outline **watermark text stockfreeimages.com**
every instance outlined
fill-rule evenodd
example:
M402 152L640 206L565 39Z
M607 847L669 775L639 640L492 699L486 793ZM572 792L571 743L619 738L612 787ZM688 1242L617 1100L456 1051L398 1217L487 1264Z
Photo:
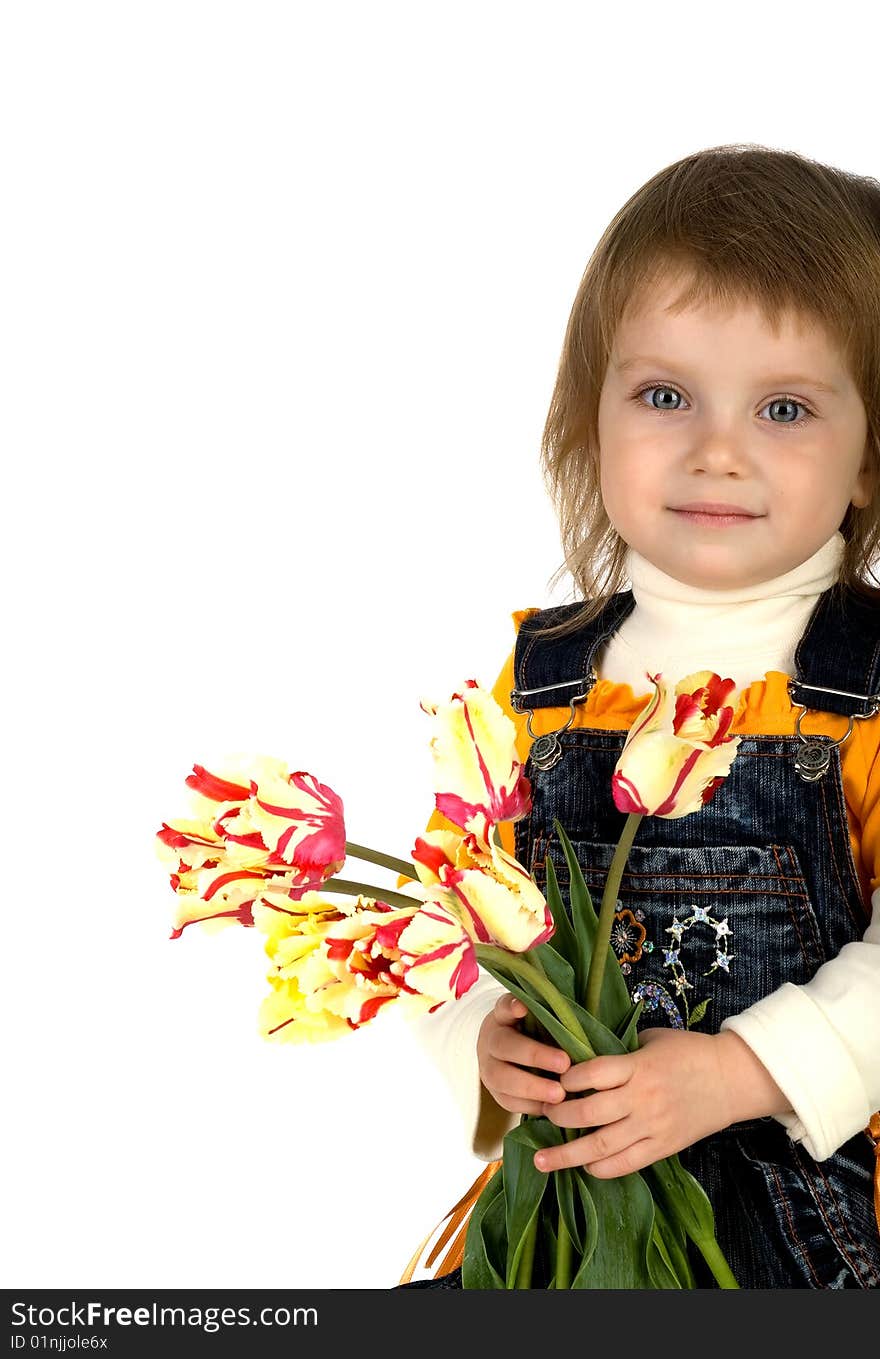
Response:
M215 1307L163 1305L156 1302L139 1306L109 1306L96 1299L84 1303L70 1302L56 1307L16 1302L11 1303L11 1323L13 1327L58 1329L63 1328L169 1327L196 1328L211 1333L226 1327L259 1326L318 1326L318 1309L312 1306ZM12 1337L12 1348L36 1347L23 1332ZM99 1337L79 1337L79 1348L99 1348Z

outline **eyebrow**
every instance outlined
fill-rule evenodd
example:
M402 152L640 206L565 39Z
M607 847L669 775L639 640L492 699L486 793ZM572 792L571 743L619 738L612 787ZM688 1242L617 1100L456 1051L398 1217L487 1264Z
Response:
M837 387L817 379L801 375L765 379L767 385L778 385L782 386L803 384L836 396L841 394ZM675 366L673 361L645 356L636 355L614 365L617 370L621 372L628 370L641 364L663 368L670 368Z

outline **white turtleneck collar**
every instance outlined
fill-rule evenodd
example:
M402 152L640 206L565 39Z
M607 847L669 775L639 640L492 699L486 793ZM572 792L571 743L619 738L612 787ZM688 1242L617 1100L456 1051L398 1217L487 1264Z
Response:
M706 667L734 680L739 691L772 669L793 675L794 652L820 594L837 580L845 546L839 530L809 558L793 569L765 582L729 589L705 589L684 584L662 571L631 548L627 553L626 569L637 606L594 660L599 678L630 684L637 696L651 690L645 671L660 672L671 681Z

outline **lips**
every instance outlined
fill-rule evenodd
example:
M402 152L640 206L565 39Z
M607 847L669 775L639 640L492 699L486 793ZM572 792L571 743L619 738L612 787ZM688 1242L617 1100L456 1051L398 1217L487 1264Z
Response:
M761 516L745 507L718 502L704 502L698 501L671 508L678 512L723 516L744 516L752 518Z

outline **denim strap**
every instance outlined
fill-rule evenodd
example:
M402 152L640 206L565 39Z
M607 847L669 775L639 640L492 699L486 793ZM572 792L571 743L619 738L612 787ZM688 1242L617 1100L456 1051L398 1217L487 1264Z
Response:
M869 717L880 710L880 603L847 587L843 592L831 586L820 597L795 651L795 676L788 685L793 705L853 717ZM635 606L633 592L628 590L613 594L596 617L568 636L544 638L541 630L566 619L584 606L581 601L540 610L522 621L517 635L514 662L515 687L511 692L511 704L515 711L567 705L584 701L597 680L592 660L601 646L614 634Z
M880 709L880 602L870 599L847 586L843 592L831 586L820 597L795 651L795 676L788 686L792 704L851 717L870 717Z
M612 595L599 615L576 631L560 637L544 638L541 630L565 620L583 607L583 602L550 607L524 619L517 634L514 661L515 688L511 692L511 704L515 711L561 706L584 701L598 678L592 664L596 651L618 628L635 606L633 592L629 590Z

